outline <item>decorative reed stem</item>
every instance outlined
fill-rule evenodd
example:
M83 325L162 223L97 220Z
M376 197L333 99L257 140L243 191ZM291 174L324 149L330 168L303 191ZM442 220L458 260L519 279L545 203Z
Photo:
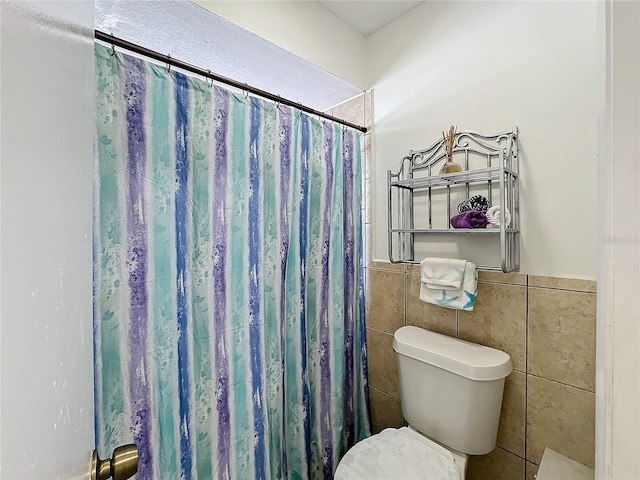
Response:
M448 136L444 131L442 132L444 140L444 148L448 158L452 157L454 143L455 141L456 126L451 125L449 129Z

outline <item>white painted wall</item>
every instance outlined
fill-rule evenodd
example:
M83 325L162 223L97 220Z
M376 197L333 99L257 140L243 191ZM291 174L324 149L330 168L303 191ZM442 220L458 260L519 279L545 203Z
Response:
M17 2L1 1L1 109L0 192L1 215L0 276L0 327L1 337L0 402L0 477L4 479L88 478L90 456L93 446L92 274L91 233L93 147L93 2Z
M275 1L265 0L235 1L191 0L195 3L255 34L297 55L363 89L366 87L365 68L365 37L354 30L330 11L314 1Z
M374 258L387 260L386 235L386 170L397 170L401 158L410 150L426 147L439 138L441 131L453 123L461 129L492 133L518 126L520 130L522 254L520 271L532 274L554 274L595 278L597 267L597 239L596 226L597 196L596 165L598 92L602 87L598 82L596 55L596 2L511 2L474 1L470 2L426 2L367 38L367 87L374 88Z
M288 100L322 111L362 93L361 88L279 46L188 0L145 1L95 0L95 23L96 29L158 52L232 79L272 93ZM314 45L316 51L324 51L315 45L322 43L308 34L302 37L295 45ZM269 21L269 14L263 17L276 34L281 32L276 28L283 18L274 14L274 22ZM224 2L225 4L252 12L250 2ZM303 24L316 25L314 17L299 18ZM347 27L334 16L334 20L343 31ZM352 31L349 39L343 39L348 46L351 38L360 36ZM301 9L295 4L291 4L293 14ZM341 54L327 57L342 59ZM323 14L326 10L316 5ZM247 14L247 20L255 18ZM362 54L357 58L362 62ZM266 9L273 15L272 9ZM352 69L353 65L345 63Z
M599 4L599 34L601 41L599 48L605 87L599 95L602 107L599 129L599 156L598 165L600 266L598 276L598 312L596 362L596 479L640 479L640 410L640 377L637 370L640 365L640 303L637 298L640 287L640 155L640 3L615 1Z

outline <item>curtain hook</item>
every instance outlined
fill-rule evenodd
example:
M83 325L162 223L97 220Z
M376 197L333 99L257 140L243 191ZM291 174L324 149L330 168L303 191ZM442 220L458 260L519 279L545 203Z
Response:
M212 87L213 89L213 78L210 77L212 76L209 76L207 79L207 83L211 89ZM207 70L207 73L210 75L211 75L211 71L209 70Z
M116 55L115 48L115 44L112 40L111 45L111 56L115 56ZM113 40L115 38L112 32L110 35Z
M171 59L171 55L169 54L167 54L167 73L170 73L171 67L171 62L170 64Z
M245 100L246 98L247 100L249 95L248 84L246 82L244 84L245 88L243 92Z

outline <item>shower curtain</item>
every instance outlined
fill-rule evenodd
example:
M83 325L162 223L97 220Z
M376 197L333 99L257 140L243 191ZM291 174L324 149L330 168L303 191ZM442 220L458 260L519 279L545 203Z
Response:
M360 134L289 108L217 86L96 44L96 134L94 262L95 432L100 456L109 456L119 444L136 442L140 455L138 479L330 479L345 449L369 434L364 308Z

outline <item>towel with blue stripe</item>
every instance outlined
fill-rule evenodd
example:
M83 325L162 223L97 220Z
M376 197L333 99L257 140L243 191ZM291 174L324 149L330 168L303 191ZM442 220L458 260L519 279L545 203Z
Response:
M460 259L436 258L425 258L420 262L421 277L420 300L425 302L452 309L472 311L477 293L477 266L472 262Z

